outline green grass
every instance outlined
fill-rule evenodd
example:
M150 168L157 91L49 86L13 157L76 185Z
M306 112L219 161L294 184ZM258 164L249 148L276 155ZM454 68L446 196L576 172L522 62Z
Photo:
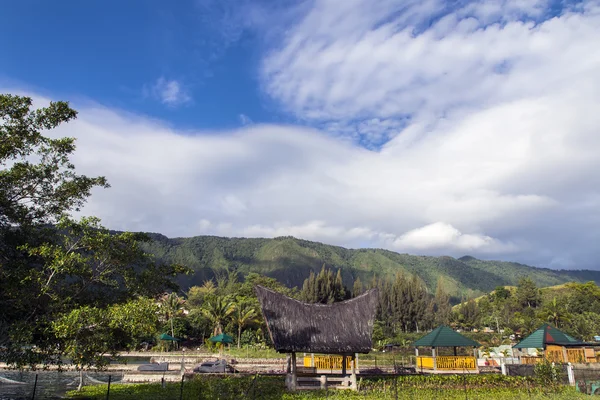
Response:
M261 376L253 382L253 376L198 376L184 383L182 393L180 383L171 383L162 388L160 384L116 384L111 386L110 399L115 400L162 399L169 400L198 400L260 399L269 400L302 400L327 398L333 400L356 399L370 400L383 399L484 399L488 400L531 399L584 399L590 397L576 392L573 388L564 386L548 386L540 385L529 379L517 377L506 377L499 375L481 375L465 376L409 376L384 379L360 380L361 390L357 392L331 390L327 391L305 391L292 393L285 390L283 377ZM84 400L106 399L106 385L85 387L81 392L73 391L67 394L70 398Z
M243 348L237 349L237 347L232 346L231 349L225 351L223 355L227 358L257 358L280 359L285 359L286 355L277 352L272 348L261 349L253 348Z

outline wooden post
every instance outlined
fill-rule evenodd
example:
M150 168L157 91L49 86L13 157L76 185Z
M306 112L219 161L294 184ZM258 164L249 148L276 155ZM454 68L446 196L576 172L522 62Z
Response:
M321 375L320 378L320 387L322 390L326 390L327 388L327 376L325 375Z
M342 355L342 375L344 375L345 377L347 369L346 368L346 363L347 357L344 353L344 355Z
M352 357L352 361L351 365L352 367L351 372L351 388L356 391L358 389L356 375L356 369L357 357L355 353Z
M286 357L286 373L289 374L291 373L291 358L290 354L287 354Z
M455 346L453 347L454 355L455 356L457 356L457 347Z
M432 351L433 365L433 370L436 371L437 369L436 355L436 351L435 347L432 347Z
M567 350L565 346L562 347L563 358L563 362L565 363L569 362L568 357Z
M292 351L291 366L292 374L291 387L292 385L291 390L296 390L297 386L297 378L296 353Z

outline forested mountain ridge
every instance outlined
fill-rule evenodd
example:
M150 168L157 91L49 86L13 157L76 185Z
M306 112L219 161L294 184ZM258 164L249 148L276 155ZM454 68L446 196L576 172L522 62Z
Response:
M446 256L439 257L402 254L382 249L351 249L289 237L266 238L231 238L211 236L201 236L171 239L161 234L149 233L152 240L144 249L161 260L182 264L193 269L194 273L179 279L183 289L200 284L213 277L216 271L235 270L244 276L252 271L275 278L289 287L301 287L311 271L317 272L324 266L341 270L344 283L350 289L358 276L365 284L374 278L392 278L398 273L409 275L416 274L433 294L438 284L442 284L445 291L455 298L477 296L491 291L498 286L516 285L521 277L529 277L540 287L556 285L570 281L584 282L592 280L600 284L600 271L580 270L557 270L538 268L511 262L481 260L468 256L457 259Z

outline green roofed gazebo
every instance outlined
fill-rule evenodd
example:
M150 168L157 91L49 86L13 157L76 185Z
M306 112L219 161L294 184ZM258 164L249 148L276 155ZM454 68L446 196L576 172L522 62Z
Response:
M479 343L466 337L446 326L442 325L435 329L431 332L414 342L417 359L417 367L422 369L443 370L477 370L476 348L481 346ZM457 356L457 347L473 347L474 351L474 356ZM441 347L454 348L453 356L440 356L436 354L436 349ZM432 356L419 356L419 347L432 347Z
M596 362L594 347L597 344L591 343L586 343L576 339L571 336L544 322L538 329L512 347L521 351L519 355L521 363L532 364L544 359L556 362ZM533 356L521 353L523 349L540 349L543 351L541 355Z
M577 340L565 333L550 325L545 323L535 331L512 347L518 349L534 348L537 349L546 349L548 344L555 345L565 345L569 346L582 344L582 342Z

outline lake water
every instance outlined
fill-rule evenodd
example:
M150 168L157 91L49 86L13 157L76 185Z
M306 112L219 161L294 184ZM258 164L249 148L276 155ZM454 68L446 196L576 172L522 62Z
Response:
M35 399L58 399L63 397L67 391L77 389L79 382L79 372L75 371L58 372L56 371L20 371L0 370L0 377L23 383L25 384L13 384L0 382L0 400L11 400L32 399L36 374L38 378L35 393ZM108 382L108 376L111 375L111 381L116 383L122 379L124 373L115 371L107 372L96 372L90 371L84 373L84 385L91 385L100 384L99 382Z

